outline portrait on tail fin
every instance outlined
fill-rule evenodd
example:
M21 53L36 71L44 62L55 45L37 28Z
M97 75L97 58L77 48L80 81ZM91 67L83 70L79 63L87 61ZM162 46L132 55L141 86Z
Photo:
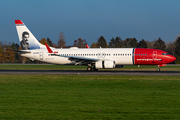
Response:
M22 33L22 39L20 43L23 50L29 50L29 48L30 50L28 41L29 35L29 33L25 31L25 32Z

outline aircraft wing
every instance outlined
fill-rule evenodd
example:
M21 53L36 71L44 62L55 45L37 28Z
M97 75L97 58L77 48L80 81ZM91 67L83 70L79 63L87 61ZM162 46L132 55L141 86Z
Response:
M26 53L32 53L30 51L26 50L18 50L10 49L6 49L9 50L17 52Z
M83 57L71 56L66 56L58 54L51 54L51 56L56 56L68 58L68 60L70 60L75 62L75 65L87 65L93 62L95 62L99 61L99 59L87 58Z
M47 44L45 44L49 53L51 53L51 56L56 56L68 58L68 60L74 61L75 63L75 65L87 65L93 62L95 62L99 61L99 59L89 58L74 56L66 56L58 54L53 53L53 52Z

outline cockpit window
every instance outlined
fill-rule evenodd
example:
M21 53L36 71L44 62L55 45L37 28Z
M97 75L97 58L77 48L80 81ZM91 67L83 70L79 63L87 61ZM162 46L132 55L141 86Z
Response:
M169 53L162 53L162 55L169 55Z

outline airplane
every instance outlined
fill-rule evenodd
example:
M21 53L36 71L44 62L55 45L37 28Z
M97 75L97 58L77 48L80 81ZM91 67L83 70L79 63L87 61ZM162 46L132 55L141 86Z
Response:
M15 20L15 23L20 43L22 50L14 50L20 52L21 56L29 58L32 60L36 60L54 64L69 65L83 65L87 66L87 71L96 71L99 69L106 69L121 68L125 65L158 65L157 71L161 71L159 67L161 67L176 60L176 58L165 51L157 49L143 48L89 48L79 48L75 47L67 48L62 48L58 49L56 48L50 47L46 44L47 45L42 45L34 36L21 20Z

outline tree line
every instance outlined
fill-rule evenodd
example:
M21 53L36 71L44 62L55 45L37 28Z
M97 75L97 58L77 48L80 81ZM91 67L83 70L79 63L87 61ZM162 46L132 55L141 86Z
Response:
M159 38L154 40L150 42L143 39L138 42L139 41L135 38L127 38L124 40L123 40L119 37L114 38L114 37L110 40L109 44L107 43L105 38L102 36L96 41L98 42L92 43L91 48L100 48L98 47L107 48L151 48L158 49L166 51L177 58L176 63L179 64L180 64L180 36L177 36L176 40L172 41L174 42L169 42L165 43L159 36Z
M92 48L100 48L98 47L105 48L151 48L158 49L166 51L177 58L176 63L179 64L180 64L180 36L177 36L176 40L175 40L172 42L165 43L160 37L150 42L146 40L143 39L138 42L139 41L135 38L127 38L124 40L121 39L121 37L114 37L107 43L105 38L102 36L100 36L97 40L97 42L93 42L90 46ZM12 42L14 43L9 43L0 41L0 63L42 63L44 62L36 61L31 61L30 59L20 56L21 55L17 52L15 52L7 49L21 50L21 48L19 44ZM79 38L76 40L74 40L73 45L66 45L65 37L62 31L58 36L58 40L57 43L53 43L50 39L51 38L43 38L39 41L42 45L43 44L47 43L49 46L57 48L66 48L75 47L82 48L86 48L87 41L85 39Z

